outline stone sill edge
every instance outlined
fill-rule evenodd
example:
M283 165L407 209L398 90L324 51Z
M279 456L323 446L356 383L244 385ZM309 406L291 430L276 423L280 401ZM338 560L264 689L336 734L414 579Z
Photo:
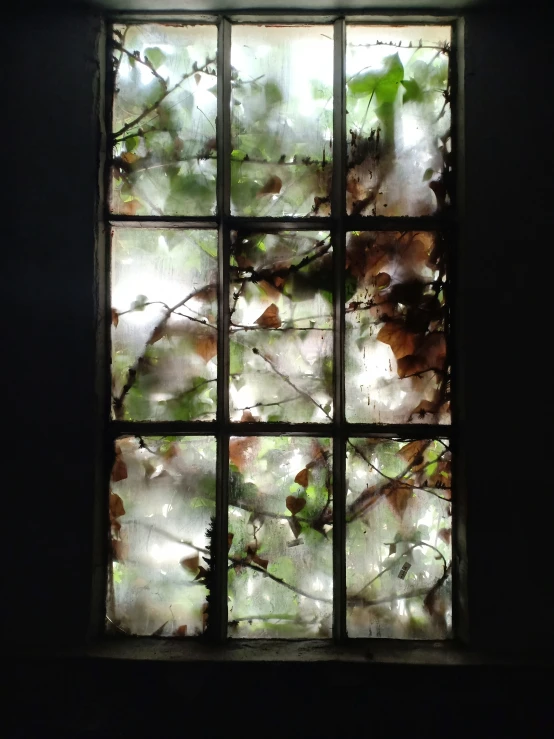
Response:
M391 640L378 640L358 639L343 646L320 640L230 640L224 645L211 645L196 639L173 640L144 637L124 638L100 637L81 647L39 648L19 647L16 657L26 659L78 659L198 663L234 663L257 662L285 663L294 662L307 663L311 662L353 664L389 664L429 666L514 665L538 665L550 662L548 656L543 654L502 654L473 650L455 641L441 642L402 642Z

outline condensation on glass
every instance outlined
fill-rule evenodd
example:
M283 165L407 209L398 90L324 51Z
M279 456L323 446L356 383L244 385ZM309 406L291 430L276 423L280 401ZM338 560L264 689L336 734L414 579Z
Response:
M450 26L365 26L347 25L346 79L348 148L347 211L351 214L390 216L422 216L439 212L450 202L452 171L451 155L449 66L451 31Z
M333 256L329 232L302 232L252 233L235 231L231 251L230 280L230 366L229 390L231 419L300 422L330 422L332 413L333 381L332 341L333 319Z
M112 241L112 385L114 417L118 420L214 420L216 411L217 337L217 233L209 230L196 230L119 228L114 230Z
M231 53L232 75L232 110L231 197L233 214L249 216L300 216L329 214L332 172L333 92L333 26L270 26L238 25L233 27Z
M397 441L372 438L352 438L347 444L346 551L347 609L347 630L349 636L408 639L443 639L451 636L452 625L451 586L452 550L451 455L448 440L432 439L409 441Z
M397 232L353 232L348 234L346 254L345 357L346 419L351 422L392 423L450 423L450 392L446 342L447 308L445 300L446 270L445 239L439 234L415 231Z
M111 204L112 212L129 215L209 215L214 212L216 199L216 116L217 94L216 59L217 31L215 26L182 26L154 24L114 27L114 77L112 191Z
M332 494L331 443L328 438L271 437L235 437L230 439L229 539L228 612L230 637L261 637L320 638L330 637L332 632L333 565L332 544L333 506Z
M205 575L208 540L206 533L215 510L215 479L216 445L213 437L126 437L117 438L115 445L115 461L112 469L109 510L111 530L111 563L108 585L108 630L128 634L184 637L203 634L206 624L206 598Z

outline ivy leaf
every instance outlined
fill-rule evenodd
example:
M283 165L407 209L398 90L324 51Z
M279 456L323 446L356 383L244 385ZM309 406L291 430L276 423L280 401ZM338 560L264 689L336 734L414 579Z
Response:
M130 309L134 311L143 311L145 307L148 300L147 296L139 294L136 298L132 303Z
M276 304L272 303L255 322L261 329L275 329L280 328L282 324L279 313L279 310Z
M405 512L410 499L415 495L412 487L395 480L388 486L387 494L387 498L392 508L399 517L402 518Z
M127 152L129 153L134 151L138 145L140 141L139 137L137 136L133 136L125 140L125 147Z
M117 328L119 320L119 315L118 311L114 308L112 308L111 311L111 321L113 326Z
M215 331L212 333L195 337L194 348L194 352L203 359L207 363L215 356L217 355L217 336Z
M264 85L264 92L266 104L270 108L278 104L283 101L283 96L280 88L275 82L269 81Z
M123 502L120 496L112 492L110 495L109 507L110 517L114 519L119 517L125 515L125 510Z
M427 168L423 175L422 181L429 181L433 177L434 171L432 168Z
M298 498L294 496L290 495L286 499L286 506L293 516L302 511L306 504L306 500L302 498Z
M396 359L398 360L408 355L414 354L417 344L417 335L406 330L403 323L398 321L388 321L380 330L376 338L380 341L389 345L393 352Z
M309 473L307 468L302 469L295 477L294 482L300 485L305 488L309 485Z
M196 554L190 557L184 558L180 561L180 565L185 569L189 571L194 574L199 568L199 556L197 552Z
M157 47L150 47L144 50L144 55L156 70L162 65L166 58L165 54Z
M397 53L384 59L382 69L378 71L372 70L362 73L360 73L348 81L347 85L351 94L357 97L370 96L375 96L378 103L392 103L395 101L400 84L404 76L404 68Z
M116 445L116 455L113 466L111 474L111 478L113 482L118 482L127 478L128 475L126 463L124 461L121 456L121 452L120 447Z
M403 99L404 104L412 101L417 102L421 102L423 99L423 91L417 81L413 79L408 80L402 80L402 84L406 91L404 94Z
M399 456L403 458L412 469L412 471L416 471L424 465L424 460L423 455L430 442L426 440L415 440L407 444L398 452Z
M257 197L269 194L277 194L280 192L282 185L282 180L278 176L274 175L268 178L268 179L262 187L257 193Z
M187 636L187 626L188 625L184 624L178 627L175 632L174 636L178 638L183 638Z
M438 537L448 545L450 544L451 538L451 529L442 528L444 529L440 529L438 533Z

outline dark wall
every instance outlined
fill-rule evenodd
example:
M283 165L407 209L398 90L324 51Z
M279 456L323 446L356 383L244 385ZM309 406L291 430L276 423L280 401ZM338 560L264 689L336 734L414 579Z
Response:
M8 88L4 95L4 160L9 209L3 213L11 238L6 239L4 358L8 432L3 443L5 524L8 582L4 589L8 641L15 645L83 642L91 606L95 435L95 260L98 132L96 114L98 76L97 47L100 19L92 14L29 13L11 18L11 38L3 54ZM465 111L465 159L466 197L458 296L458 385L461 395L463 469L468 489L468 534L470 627L472 646L518 653L551 649L552 600L549 436L550 352L548 256L554 231L551 90L553 75L550 45L552 18L500 12L468 15L466 26ZM106 686L84 699L81 691L107 680L112 669L84 664L35 666L24 662L18 667L23 711L31 704L57 722L64 692L72 696L74 713L93 711L96 694L107 717L112 709L113 695ZM375 671L329 682L321 696L338 689L346 706L351 688L358 717L370 699L365 680L381 687L373 695L395 707L407 688L386 692L382 683L424 687L409 698L410 711L417 713L417 695L428 705L428 692L439 688L443 708L460 697L451 674L446 682L436 672L397 669L386 676ZM476 676L459 675L475 718L483 706L511 703L510 712L522 724L533 703L521 704L522 693L534 694L539 674L521 670L492 674L482 669ZM277 679L282 700L287 701L287 674L274 674L267 668L228 668L219 678L222 693L233 679L248 692L253 682L264 686L260 700L267 700ZM318 697L306 687L316 673L307 665L290 690L301 692L321 731L306 735L325 735L326 719ZM137 697L139 676L153 677L167 688L170 678L143 666L138 672L118 666L116 679ZM174 678L181 687L170 694L173 707L195 695L196 676L182 672ZM232 692L226 698L231 714L248 699ZM152 706L164 701L164 691L158 686ZM111 736L108 717L102 735ZM43 736L38 730L20 736ZM294 720L286 733L296 732Z

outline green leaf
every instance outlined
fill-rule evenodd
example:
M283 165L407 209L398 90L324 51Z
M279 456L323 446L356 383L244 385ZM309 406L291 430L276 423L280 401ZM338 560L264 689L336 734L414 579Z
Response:
M357 75L348 81L347 85L351 94L357 97L370 96L375 95L378 103L393 103L396 98L400 84L404 76L404 68L397 53L384 59L382 69L378 71L371 70Z
M205 177L192 174L182 175L174 175L171 181L171 187L169 196L166 201L165 208L168 212L176 212L180 213L185 211L184 206L192 204L200 211L207 211L214 197L214 190L209 184Z
M191 508L215 508L215 502L216 501L201 497L195 497L191 499L190 504Z
M310 84L312 97L314 100L331 99L333 94L331 88L322 85L320 81L315 80L311 80Z
M268 107L272 107L277 104L281 102L283 98L281 91L278 85L275 82L269 81L264 85L264 91L266 103Z
M234 374L242 372L244 368L244 357L245 347L235 341L231 341L229 347L230 359L229 370L230 374ZM236 384L236 377L232 379Z
M162 65L166 58L164 53L157 47L150 47L145 49L144 56L149 60L152 65L156 70Z
M412 101L417 102L421 102L423 99L423 91L417 81L413 79L408 80L403 80L402 83L406 91L403 97L403 102L404 104Z
M423 181L429 181L432 177L434 173L434 171L432 168L428 168L424 173L422 180Z
M246 152L243 151L239 149L236 149L231 152L231 159L234 161L242 161L244 160L246 156Z
M138 136L134 136L125 140L125 148L127 152L131 152L135 150L138 145L140 141L139 137Z
M139 294L136 298L131 305L131 310L138 311L143 311L148 300L147 296Z

